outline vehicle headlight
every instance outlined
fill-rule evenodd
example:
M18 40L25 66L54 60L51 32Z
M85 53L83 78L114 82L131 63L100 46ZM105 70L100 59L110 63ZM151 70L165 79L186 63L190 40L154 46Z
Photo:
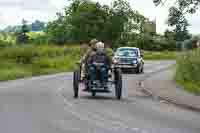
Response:
M137 64L137 60L133 60L133 64Z
M114 57L113 60L114 65L115 64L119 63L119 58Z

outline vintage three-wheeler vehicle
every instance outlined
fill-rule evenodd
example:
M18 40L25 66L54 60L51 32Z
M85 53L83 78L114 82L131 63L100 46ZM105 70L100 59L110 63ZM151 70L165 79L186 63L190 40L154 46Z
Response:
M81 63L78 63L79 68L75 70L73 74L73 82L74 98L78 98L79 94L80 91L91 93L93 97L95 97L97 93L111 93L114 89L115 93L114 93L117 99L120 100L122 95L122 76L121 69L115 66L117 65L113 64L111 68L107 67L105 64L101 63L93 63L87 66L85 72L86 70L85 75L83 79L81 79ZM81 89L83 90L80 90L80 84L83 84L84 88ZM113 90L111 89L114 88Z

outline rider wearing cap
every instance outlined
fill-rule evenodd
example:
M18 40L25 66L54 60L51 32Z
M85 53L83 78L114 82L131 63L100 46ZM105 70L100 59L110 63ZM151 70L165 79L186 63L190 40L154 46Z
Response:
M81 67L81 80L83 80L85 76L86 69L88 65L87 62L89 57L90 57L95 54L96 50L96 43L99 41L97 39L93 39L89 42L89 46L90 46L86 52L81 59L81 61L80 61L82 66Z

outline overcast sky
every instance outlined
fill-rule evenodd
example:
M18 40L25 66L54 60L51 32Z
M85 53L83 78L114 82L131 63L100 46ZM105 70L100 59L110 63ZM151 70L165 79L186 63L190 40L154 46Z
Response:
M63 7L67 4L67 0L0 0L0 29L1 29L9 25L13 25L20 24L22 19L24 18L30 22L31 22L37 19L44 21L49 21L54 19L55 17L56 12L62 11ZM157 23L157 32L161 33L162 32L166 29L167 25L165 24L166 22L167 17L168 13L168 9L167 8L171 5L168 3L166 3L165 7L158 7L156 8L153 3L152 0L130 0L132 5L133 9L137 10L141 13L148 17L152 20L156 19ZM199 28L200 30L200 13L199 13L192 16L188 16L191 25L189 30L193 33L200 33ZM108 4L113 0L96 0L94 1L98 1L103 4Z

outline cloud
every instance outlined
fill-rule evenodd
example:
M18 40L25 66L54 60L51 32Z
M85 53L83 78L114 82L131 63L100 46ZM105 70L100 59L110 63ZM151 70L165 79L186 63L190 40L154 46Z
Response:
M0 0L0 8L17 8L23 10L41 10L39 11L44 10L55 10L56 8L54 4L53 4L51 0Z
M189 20L189 25L190 23L189 30L193 33L200 33L200 29L199 31L200 27L200 16L199 18L200 14L200 11L199 13L200 10L198 10L199 11L195 14L191 15L187 15L187 19Z
M44 21L48 21L54 18L56 12L60 11L64 6L65 0L0 0L0 28L3 28L9 25L13 25L20 24L22 19L24 18L28 20L29 21L33 21L36 19L38 19ZM60 4L57 4L58 3Z
M0 0L0 28L5 26L12 25L20 24L22 19L24 18L28 20L29 21L34 21L35 19L39 19L43 21L48 21L54 19L56 12L61 12L63 7L67 4L67 0ZM158 7L156 8L152 1L153 0L129 0L133 9L137 10L144 15L152 20L156 18L157 24L157 32L161 33L165 31L166 27L167 29L166 21L168 14L168 9L171 5L171 2L165 4L167 5L163 7ZM191 25L189 29L192 33L199 32L198 29L200 29L200 19L199 17L200 13L196 13L198 14L192 16L188 16L189 21ZM94 0L92 1L97 1L101 3L102 4L110 4L112 0Z

